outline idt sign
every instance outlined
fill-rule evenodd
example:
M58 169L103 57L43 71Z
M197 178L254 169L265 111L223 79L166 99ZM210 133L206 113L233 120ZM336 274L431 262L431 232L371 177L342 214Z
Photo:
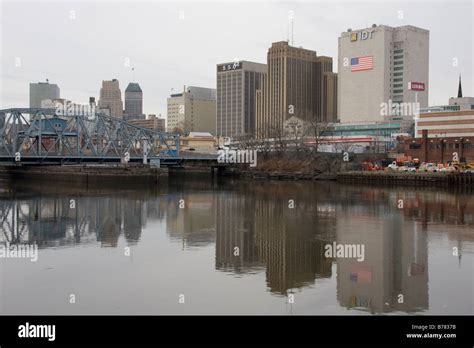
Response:
M408 82L408 88L409 90L420 91L424 91L425 89L425 84L420 82Z
M352 32L350 36L350 41L352 42L360 40L362 41L363 40L372 39L373 35L373 33L376 31L372 29L373 30L367 30L359 32Z

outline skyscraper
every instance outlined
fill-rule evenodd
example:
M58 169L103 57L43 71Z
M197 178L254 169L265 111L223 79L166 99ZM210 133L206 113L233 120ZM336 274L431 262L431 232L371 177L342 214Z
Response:
M391 27L383 25L373 25L372 27L354 31L350 29L339 36L338 75L338 106L339 118L341 122L348 122L383 121L385 116L382 111L382 106L386 104L414 103L418 102L422 108L428 105L429 53L429 31L412 26ZM412 120L414 115L405 115Z
M216 134L216 89L190 86L188 87L184 86L183 92L172 94L167 100L167 130L171 132L180 130L179 131L185 134L192 132L208 132L214 135Z
M336 76L332 71L332 57L318 56L315 51L290 46L286 41L273 43L268 52L267 58L268 72L266 76L262 76L261 84L263 88L256 93L257 124L256 133L257 137L274 137L283 131L283 122L292 116L307 122L333 122L336 118L335 106L332 101L336 98L334 85Z
M123 103L121 97L121 91L119 85L119 81L116 79L110 81L102 80L102 87L100 91L99 109L106 112L111 116L119 118L123 118Z
M41 102L44 100L54 100L60 98L60 90L57 84L50 84L48 80L47 82L30 83L29 94L29 100L30 98L29 104L30 108L41 108Z
M324 102L322 106L322 115L327 117L322 120L325 122L336 122L337 120L337 74L332 72L323 72L323 98Z
M145 115L143 113L143 94L141 89L138 83L129 83L125 91L125 102L124 119L126 120L141 119L145 119Z
M217 65L217 127L216 131L218 136L231 137L247 135L255 136L256 116L256 109L255 105L256 91L261 88L262 75L266 73L267 69L266 64L257 63L246 61L235 62L222 64Z

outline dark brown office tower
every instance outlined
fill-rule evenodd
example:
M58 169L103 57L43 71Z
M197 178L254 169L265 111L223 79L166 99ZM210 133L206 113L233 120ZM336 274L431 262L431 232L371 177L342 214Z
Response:
M336 74L332 72L333 66L331 57L323 56L318 56L316 62L316 74L315 78L317 82L317 88L315 97L316 101L317 112L315 116L315 121L328 122L334 122L337 115L330 104L334 101L337 106L337 98L335 93L333 96L334 90L334 84L333 82Z
M261 76L263 88L256 93L257 137L261 138L278 137L283 131L283 122L293 116L297 117L305 121L328 122L335 121L337 113L333 105L326 105L328 101L336 100L336 95L332 95L334 88L330 91L325 89L325 86L332 86L335 77L332 71L332 58L323 56L318 57L315 51L290 46L286 41L273 43L268 52L267 59L268 72L266 76ZM333 75L325 75L329 72Z
M322 113L323 117L322 122L337 122L337 74L332 72L325 72L323 75L323 106Z

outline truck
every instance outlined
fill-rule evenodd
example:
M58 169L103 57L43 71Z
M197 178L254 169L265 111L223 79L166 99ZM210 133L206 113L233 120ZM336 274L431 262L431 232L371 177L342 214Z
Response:
M453 161L451 164L452 167L454 167L455 171L459 172L470 173L474 173L474 163L461 163L457 161Z

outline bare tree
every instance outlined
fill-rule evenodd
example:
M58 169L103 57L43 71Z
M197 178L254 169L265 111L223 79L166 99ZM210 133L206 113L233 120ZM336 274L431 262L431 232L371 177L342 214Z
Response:
M175 133L177 133L182 136L187 136L192 130L192 128L190 122L187 120L186 120L178 123L177 126L174 127L172 132Z
M285 127L285 137L294 145L296 152L300 151L302 146L304 137L307 131L307 128L304 121L295 117L291 117L293 118L288 119L286 123L287 129Z
M349 142L345 142L341 141L336 144L335 147L336 152L341 153L348 152L352 149L353 145L353 144Z
M308 135L310 135L314 140L314 153L318 153L318 148L325 131L326 131L330 128L331 124L327 122L323 121L320 121L317 117L310 119L308 123Z
M286 142L284 130L282 126L277 125L270 128L270 136L273 140L273 144L272 147L281 155L283 152L286 146Z
M244 133L246 134L237 135L233 137L234 142L237 148L240 149L247 149L252 148L252 147L254 144L254 136L253 136L250 134Z

